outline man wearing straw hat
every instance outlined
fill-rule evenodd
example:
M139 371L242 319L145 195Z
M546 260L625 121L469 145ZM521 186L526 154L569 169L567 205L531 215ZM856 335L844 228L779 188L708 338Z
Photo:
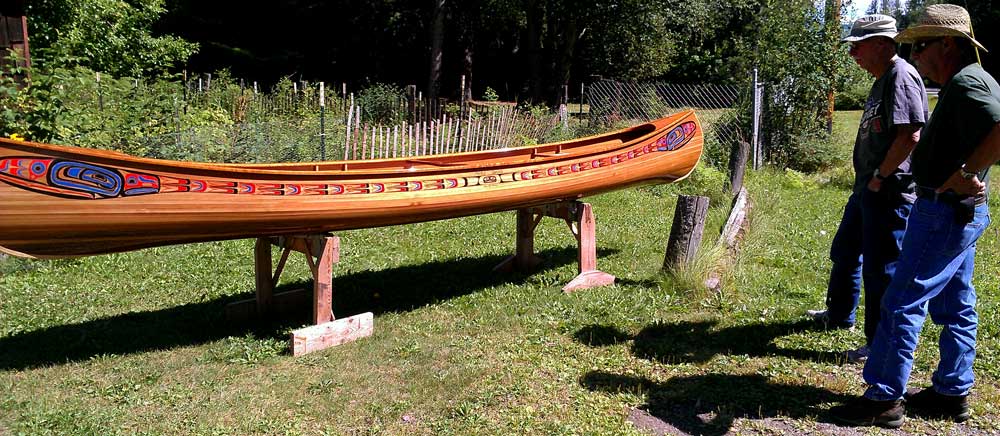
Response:
M830 257L833 263L828 284L825 310L811 310L806 313L827 328L845 328L853 325L861 291L861 280L863 276L865 293L864 346L846 352L847 361L864 362L879 322L881 298L891 279L899 253L907 218L915 198L910 171L910 154L928 115L926 91L917 71L908 63L896 55L896 20L886 15L874 14L861 17L854 22L850 34L841 41L850 43L850 55L860 67L875 77L865 105L853 152L855 183L831 246Z
M975 307L976 297L972 279L976 242L990 222L987 204L987 173L991 165L1000 160L1000 85L976 63L977 50L987 51L973 36L968 12L955 4L930 5L919 23L896 36L897 41L912 43L912 58L922 76L942 85L938 103L912 154L912 169L918 196L909 219L896 272L882 300L882 315L863 374L868 387L863 397L830 410L834 418L848 424L899 427L904 419L904 407L916 415L944 417L961 423L970 417L968 396L974 381L972 368L975 355L978 318ZM942 327L939 341L940 361L931 379L932 386L908 394L906 390L922 325L928 312L934 322Z

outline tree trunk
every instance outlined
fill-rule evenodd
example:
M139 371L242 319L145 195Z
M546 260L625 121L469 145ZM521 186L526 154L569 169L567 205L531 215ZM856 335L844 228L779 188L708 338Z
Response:
M529 74L529 94L533 100L540 100L544 95L542 73L542 36L543 22L545 17L539 0L526 0L527 25L526 29L527 59Z
M830 44L829 51L831 55L828 77L835 77L835 68L832 59L833 55L839 48L839 36L841 32L841 17L840 13L841 5L841 0L827 0L827 4L825 22ZM827 131L832 134L834 108L835 106L835 90L831 83L828 93L827 109L823 115L826 123Z
M434 5L432 15L430 66L427 91L429 101L436 101L439 92L442 67L444 30L444 19L446 0L432 0Z
M554 68L554 74L551 92L551 98L553 102L557 104L563 102L563 92L564 86L568 85L575 47L577 41L579 36L577 20L573 17L569 16L564 16L560 28L558 43L553 46L556 51L554 58L555 63Z

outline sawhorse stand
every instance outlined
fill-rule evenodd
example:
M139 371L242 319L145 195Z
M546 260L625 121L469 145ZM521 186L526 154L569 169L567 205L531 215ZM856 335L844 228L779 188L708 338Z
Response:
M227 317L231 320L261 319L276 316L288 316L308 303L309 292L305 288L275 294L274 290L291 250L305 254L313 277L311 326L293 331L291 335L292 354L297 356L348 342L371 335L373 331L373 314L369 312L337 320L332 313L332 267L339 259L340 249L339 238L326 234L301 236L258 238L255 247L256 298L233 303L226 307ZM284 248L281 257L272 275L271 244Z
M590 204L577 201L568 201L549 204L517 210L517 236L515 254L502 261L494 270L505 272L515 270L528 272L532 270L543 260L534 254L534 232L541 219L545 216L564 219L578 242L578 275L561 289L567 293L583 289L612 284L615 280L614 276L598 270L596 263L597 259L594 215Z

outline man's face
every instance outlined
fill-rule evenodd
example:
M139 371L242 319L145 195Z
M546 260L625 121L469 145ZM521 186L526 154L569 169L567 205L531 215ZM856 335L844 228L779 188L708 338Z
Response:
M885 63L885 59L880 59L885 56L882 54L880 37L873 37L867 39L851 42L849 52L850 55L861 68L873 74L877 65Z
M943 48L942 42L944 38L931 38L920 40L914 42L911 49L911 57L919 73L924 77L934 79L935 75L942 60Z

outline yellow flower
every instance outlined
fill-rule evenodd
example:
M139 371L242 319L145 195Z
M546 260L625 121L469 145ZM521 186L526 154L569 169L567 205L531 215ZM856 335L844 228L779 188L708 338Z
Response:
M25 140L24 137L16 133L9 135L9 137L10 139L18 141L23 141Z

